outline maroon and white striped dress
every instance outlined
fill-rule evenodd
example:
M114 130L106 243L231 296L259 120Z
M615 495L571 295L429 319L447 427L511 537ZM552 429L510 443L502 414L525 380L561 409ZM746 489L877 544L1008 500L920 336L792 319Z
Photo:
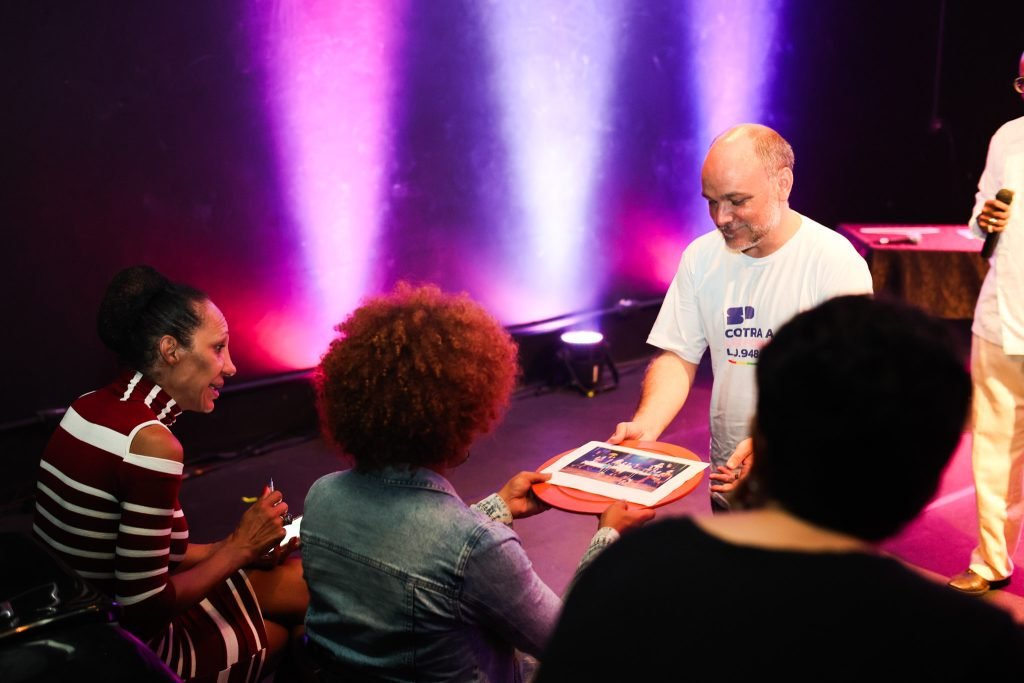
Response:
M68 410L43 454L37 486L34 533L82 576L124 606L121 624L147 642L181 678L225 682L258 681L266 658L266 633L256 597L243 571L236 572L185 613L173 616L174 586L168 579L185 555L188 544L188 525L178 501L183 465L173 461L130 453L130 444L139 430L151 425L169 426L181 411L168 394L140 373L127 373L106 388L81 396Z

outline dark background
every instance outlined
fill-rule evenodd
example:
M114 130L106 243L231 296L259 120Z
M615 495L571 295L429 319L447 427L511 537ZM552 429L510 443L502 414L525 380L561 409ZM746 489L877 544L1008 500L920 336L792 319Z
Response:
M4 28L2 274L4 331L0 423L6 427L68 402L108 379L114 364L94 336L94 312L106 282L119 268L142 261L208 291L229 316L242 381L300 368L272 357L261 327L268 313L311 309L296 217L288 208L268 109L267 56L257 39L287 3L206 2L4 3L0 23ZM794 0L778 4L769 104L764 120L789 138L798 154L793 207L829 225L845 222L966 222L989 137L1001 123L1024 113L1011 84L1024 42L1024 3L908 2L832 2ZM478 92L492 67L464 57L485 51L474 2L424 1L409 4L403 24L395 120L390 125L396 151L389 173L412 185L412 193L393 198L381 217L383 247L360 255L374 275L370 292L401 278L432 279L490 302L489 293L460 275L474 249L498 259L518 249L516 236L497 232L507 194L495 114ZM640 280L622 267L629 244L645 241L629 216L656 214L674 230L673 262L689 239L711 227L684 209L698 188L677 181L696 172L707 141L695 141L696 128L682 76L691 57L685 37L668 19L685 18L687 3L634 0L623 4L622 38L596 216L584 243L607 276L591 305L662 295L663 285ZM465 152L445 133L451 128L481 142ZM748 37L725 26L717 39L739 46ZM744 91L748 79L723 79L719 87ZM486 169L486 190L472 183Z

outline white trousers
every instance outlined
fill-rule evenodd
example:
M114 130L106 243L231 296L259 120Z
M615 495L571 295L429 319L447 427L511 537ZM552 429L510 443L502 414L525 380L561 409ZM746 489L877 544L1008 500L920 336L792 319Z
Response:
M974 336L972 341L971 368L973 387L973 432L972 465L976 490L979 531L979 546L972 552L970 569L989 581L1010 577L1014 567L1012 558L1018 548L1024 516L1024 356L1007 356L999 346Z

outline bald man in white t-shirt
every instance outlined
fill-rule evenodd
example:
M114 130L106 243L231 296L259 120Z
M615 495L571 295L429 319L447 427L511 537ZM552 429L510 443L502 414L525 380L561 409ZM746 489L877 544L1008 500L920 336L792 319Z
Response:
M727 131L714 140L702 167L702 192L717 230L699 237L687 247L647 342L663 350L646 370L640 403L631 421L619 423L609 441L616 444L626 439L657 440L685 403L705 349L711 350L714 379L710 411L713 508L728 509L727 495L744 471L744 465L751 452L749 437L755 397L754 370L761 347L770 340L775 330L797 313L838 295L872 293L872 278L864 260L844 237L791 209L788 201L793 185L794 154L788 142L774 130L759 124L743 124Z

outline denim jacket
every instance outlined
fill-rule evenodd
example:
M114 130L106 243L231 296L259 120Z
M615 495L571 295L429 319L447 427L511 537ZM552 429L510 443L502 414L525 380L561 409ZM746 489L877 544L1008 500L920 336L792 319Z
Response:
M302 529L303 565L311 596L305 624L309 638L363 678L399 681L519 681L514 648L538 656L549 638L562 601L538 578L516 534L508 527L465 505L445 478L429 469L389 469L372 473L348 471L325 475L312 486L305 501ZM615 537L592 542L587 560Z

